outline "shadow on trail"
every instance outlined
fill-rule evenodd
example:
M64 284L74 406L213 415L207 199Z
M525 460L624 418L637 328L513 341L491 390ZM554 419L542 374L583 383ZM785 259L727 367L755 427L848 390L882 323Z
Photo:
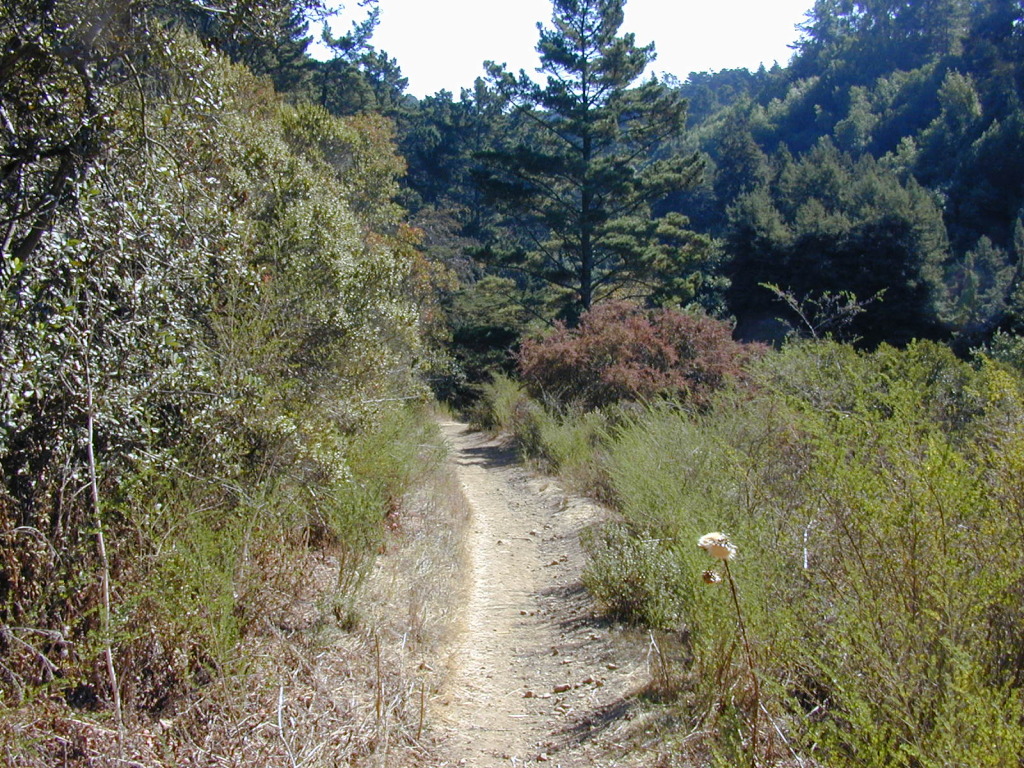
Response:
M570 727L562 730L561 735L568 743L583 744L596 740L604 736L614 727L621 726L622 722L631 718L636 709L635 702L629 697L624 697L589 712L584 718Z
M587 610L589 603L589 594L582 582L577 580L571 583L555 585L539 589L536 594L549 605L557 604L563 606L559 612L563 616L555 623L562 632L573 632L588 628L606 627L610 624L591 611Z
M490 441L483 445L458 449L453 450L453 456L456 463L462 466L481 466L487 468L506 468L519 463L519 456L514 446L508 441ZM463 434L474 435L470 430L466 429ZM486 439L486 436L478 432L479 439Z
M537 595L549 604L557 602L567 607L559 612L564 614L555 624L562 632L569 633L590 629L598 629L607 630L619 624L615 619L592 609L592 599L586 587L579 580L569 584L552 586L538 590Z
M584 585L578 580L571 583L552 586L538 591L539 596L549 605L556 603L562 605L561 616L554 621L563 636L571 639L567 652L571 655L574 650L586 645L591 630L607 630L620 625L613 618L595 611L593 601ZM638 698L642 689L631 688L623 691L618 698L598 706L582 708L575 722L568 724L557 732L560 743L560 749L569 750L592 742L599 743L609 738L612 733L621 733L624 724L635 716L638 706ZM598 665L617 658L610 647L599 657L594 660Z

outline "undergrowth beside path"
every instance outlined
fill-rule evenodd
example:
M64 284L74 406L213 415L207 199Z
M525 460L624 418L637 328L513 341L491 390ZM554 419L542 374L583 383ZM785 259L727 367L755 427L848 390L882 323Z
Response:
M130 712L122 733L106 711L72 708L64 698L39 690L21 705L0 711L0 763L21 768L111 768L128 764L150 768L197 766L390 766L432 765L434 749L426 720L426 706L444 677L430 662L450 637L461 576L450 555L461 539L466 509L441 460L445 452L430 415L418 412L395 424L395 430L381 433L381 448L402 464L392 463L395 503L387 518L381 518L373 552L358 554L334 541L308 542L301 546L284 546L266 555L274 573L289 575L251 594L247 609L256 619L236 645L226 648L207 677L180 691L159 712ZM372 460L379 471L390 465L379 456Z
M1024 746L1021 700L1024 650L1018 629L1024 617L1024 388L1018 373L984 358L964 363L942 346L925 342L867 353L833 342L793 343L749 366L750 384L721 390L702 411L666 400L588 410L552 399L538 403L510 380L499 379L487 389L486 421L513 434L526 456L612 504L621 518L590 535L587 583L615 619L666 631L678 655L671 672L675 692L665 704L660 765L997 766L1018 765ZM739 550L726 575L695 544L711 531L725 531Z

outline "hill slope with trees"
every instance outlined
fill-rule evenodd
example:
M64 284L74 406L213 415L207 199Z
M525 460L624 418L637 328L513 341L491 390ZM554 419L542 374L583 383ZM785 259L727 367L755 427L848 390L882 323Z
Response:
M601 161L611 169L615 152L648 163L689 162L687 176L672 187L651 188L646 202L652 221L665 222L656 233L601 225L628 264L660 268L642 290L610 281L604 295L647 303L695 305L736 321L741 338L777 341L800 320L766 283L802 301L819 302L843 294L865 308L846 333L866 346L925 337L951 342L960 352L988 342L995 334L1020 330L1020 250L1024 241L1022 171L1022 11L1019 2L818 3L808 14L789 67L691 74L685 82L638 82L635 72L616 83L610 104L655 103L662 98L689 105L687 120L668 133L650 133L643 148L631 146L628 124L638 112L620 112L600 125L617 137ZM410 164L408 205L428 223L426 250L443 260L449 247L473 257L460 290L450 298L452 330L462 340L474 327L499 339L518 336L524 325L497 334L470 311L478 291L493 305L494 279L513 281L520 306L542 324L551 323L565 303L548 306L555 293L532 283L528 254L549 259L546 270L581 297L578 271L588 262L580 233L570 242L576 266L558 264L554 221L510 219L511 206L532 211L530 158L553 173L557 170L533 133L550 131L569 107L538 102L543 94L555 100L562 78L533 86L533 112L502 109L517 78L497 70L457 96L444 92L417 102L399 119L402 148ZM471 382L487 378L478 366L491 358L464 342L454 350ZM558 20L568 7L555 9L555 26L542 32L539 49L543 53L558 36ZM612 13L600 3L585 3L586 12ZM522 178L509 176L510 162ZM494 323L511 321L505 311Z

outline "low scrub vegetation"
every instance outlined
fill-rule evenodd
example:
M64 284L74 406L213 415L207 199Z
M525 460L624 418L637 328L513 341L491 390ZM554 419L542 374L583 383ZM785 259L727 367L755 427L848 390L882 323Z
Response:
M835 766L1017 766L1024 746L1021 692L1024 681L1024 645L1019 632L1024 574L1024 384L1016 371L981 355L973 364L958 359L945 347L928 341L866 353L832 341L794 342L747 365L744 388L726 386L709 395L704 410L664 399L641 408L611 405L598 412L572 412L521 400L501 416L527 449L554 467L564 462L614 505L622 519L585 537L591 559L586 578L592 591L616 619L671 630L684 660L674 672L680 709L699 738L664 733L667 765L698 748L722 765L812 764ZM696 546L699 537L724 530L738 551L732 561L715 562ZM574 441L567 438L595 420L602 425L596 440ZM508 397L508 383L491 388ZM568 441L576 448L567 454L558 449Z

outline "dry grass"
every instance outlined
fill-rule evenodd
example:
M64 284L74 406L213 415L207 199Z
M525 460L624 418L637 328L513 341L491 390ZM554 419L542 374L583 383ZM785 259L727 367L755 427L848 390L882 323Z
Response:
M435 452L424 460L423 474L390 522L391 531L373 569L356 594L340 594L338 556L333 553L312 553L290 566L307 576L284 610L264 617L238 652L237 672L213 675L211 682L171 705L158 717L133 717L121 735L106 714L73 710L60 698L41 695L20 709L7 709L0 718L0 764L21 768L105 768L228 767L371 766L375 768L437 765L437 751L428 722L430 699L443 682L446 665L427 662L438 657L453 633L458 596L463 588L459 554L468 511L457 485L443 471Z

